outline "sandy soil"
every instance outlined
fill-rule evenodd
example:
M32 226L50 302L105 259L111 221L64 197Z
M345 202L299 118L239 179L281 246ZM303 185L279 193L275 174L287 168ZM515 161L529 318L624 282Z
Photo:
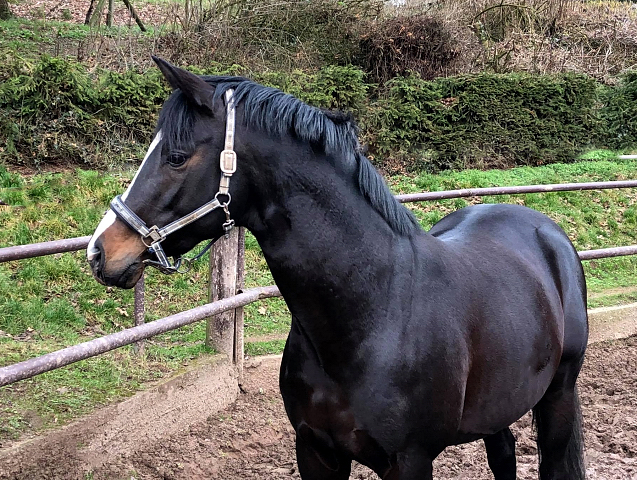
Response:
M294 457L294 433L287 420L278 390L279 357L261 357L246 363L244 390L236 402L226 409L182 429L172 429L178 433L155 436L161 440L133 443L135 448L115 452L101 467L90 471L80 455L75 456L72 452L83 450L78 438L95 434L90 423L80 424L87 431L74 438L72 446L60 435L47 437L50 441L25 455L12 455L0 468L0 480L70 479L75 480L235 480L273 480L299 478ZM626 339L603 342L590 346L580 380L580 394L583 406L586 447L587 479L592 480L637 480L637 335ZM450 448L435 461L435 479L485 480L493 478L488 470L482 442ZM537 479L537 459L533 432L528 415L514 425L513 430L517 439L518 479ZM351 479L370 480L378 477L363 467L355 464ZM134 425L140 422L132 412L129 421ZM114 432L97 432L103 436Z
M132 455L123 454L120 462L93 472L93 479L233 479L268 480L298 478L293 451L293 432L285 416L277 385L278 359L268 358L251 362L246 370L245 393L229 408L157 444L140 446L140 450ZM601 343L590 346L580 381L580 394L582 399L585 427L587 472L589 480L628 480L637 478L637 336L627 339ZM450 448L435 461L435 479L492 479L481 442ZM519 479L537 479L537 460L533 433L528 415L513 426L517 441ZM356 464L351 478L361 480L378 478L365 468ZM54 474L42 478L84 478L72 475L60 477Z

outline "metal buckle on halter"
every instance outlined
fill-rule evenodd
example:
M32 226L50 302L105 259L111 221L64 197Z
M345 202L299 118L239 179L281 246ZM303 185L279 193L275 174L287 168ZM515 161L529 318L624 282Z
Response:
M223 223L224 235L226 239L229 237L229 232L233 229L235 225L235 221L232 219L228 218L226 222Z
M156 268L165 274L169 274L180 273L180 274L187 273L191 268L191 264L194 259L189 259L181 257L181 256L175 259L173 256L173 265L167 258L159 242L151 244L148 250L150 254L155 254L158 260L157 261L148 259L143 262L146 265ZM185 269L181 267L185 265Z
M220 168L223 173L227 175L231 175L236 172L237 164L237 156L235 150L225 150L221 151L220 158Z
M223 210L226 217L226 221L222 225L224 231L224 235L227 240L230 232L235 225L235 221L231 217L229 210L229 206L231 202L232 198L230 192L223 192L219 191L214 198L218 200L219 195L223 195L227 197L227 202L221 202L220 200L220 205Z
M149 228L149 233L141 239L145 246L149 248L153 248L153 245L158 244L166 238L160 233L159 228L155 225ZM150 240L149 244L146 242L149 238Z
M161 245L161 240L152 243L148 247L148 252L155 255L158 261L151 260L149 259L144 261L145 265L150 265L156 267L164 273L175 273L178 267L173 266L168 259Z
M190 258L181 256L177 258L173 257L173 264L171 265L162 248L160 242L151 245L148 250L150 254L155 254L158 260L158 261L148 259L143 262L146 265L156 268L165 274L171 274L178 273L183 274L187 273L191 270L193 263L199 260L210 249L214 242L212 239L198 254Z
M182 274L190 272L192 262L191 259L180 257L174 260L174 265L165 265L158 261L148 260L144 261L145 265L154 267L164 274L170 275L178 273Z
M226 216L226 221L222 224L225 234L226 239L234 226L235 225L235 221L231 218L228 206L230 202L229 200L228 202L223 204L222 207Z

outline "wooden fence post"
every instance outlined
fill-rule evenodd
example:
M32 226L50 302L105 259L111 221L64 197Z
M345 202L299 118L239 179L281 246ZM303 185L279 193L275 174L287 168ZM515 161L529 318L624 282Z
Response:
M234 353L234 361L238 369L238 382L240 386L243 382L243 367L245 355L244 350L244 308L240 307L235 310ZM245 287L245 229L241 226L238 230L238 253L237 276L237 288L236 293L242 292Z
M144 275L143 273L135 286L134 293L134 323L136 327L145 323L145 292ZM144 352L145 340L140 340L134 344L133 350L137 354L142 355Z
M227 239L221 238L212 248L210 254L210 278L209 301L212 302L235 295L244 287L244 228L234 228ZM208 318L206 340L206 344L218 352L226 354L238 368L240 383L242 379L243 353L243 307Z

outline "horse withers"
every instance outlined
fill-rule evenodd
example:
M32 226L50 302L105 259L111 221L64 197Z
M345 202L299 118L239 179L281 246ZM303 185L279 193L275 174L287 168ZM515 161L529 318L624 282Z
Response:
M516 479L515 440L508 426L532 409L537 430L541 480L575 480L584 478L581 416L575 383L584 357L588 334L585 281L578 255L564 232L549 218L528 208L511 205L473 205L446 216L428 232L422 230L410 212L398 203L360 149L352 120L346 115L319 110L277 90L237 77L201 77L154 59L174 90L161 111L154 139L129 189L115 200L93 236L86 253L96 279L107 285L132 288L148 264L170 274L180 266L167 260L187 252L204 239L216 240L236 224L247 227L256 237L293 318L281 365L280 387L287 413L295 430L298 467L303 480L348 479L353 459L369 467L385 480L433 479L432 461L448 446L483 439L495 480Z

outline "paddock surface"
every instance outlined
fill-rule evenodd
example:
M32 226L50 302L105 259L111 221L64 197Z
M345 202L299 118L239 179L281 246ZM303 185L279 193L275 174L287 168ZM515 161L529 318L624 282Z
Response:
M157 441L141 444L132 451L123 451L113 460L87 473L86 465L56 454L56 448L44 448L32 458L15 458L13 467L0 473L2 479L29 479L180 480L219 479L273 480L299 478L294 461L293 432L287 421L278 390L279 357L264 357L247 362L244 392L233 404L208 418ZM590 344L580 380L580 391L584 416L588 480L637 480L637 335L626 339ZM457 479L485 480L493 478L487 469L484 449L480 441L472 444L450 448L435 461L435 479ZM537 460L533 434L530 427L530 415L517 422L513 429L517 439L518 471L519 479L537 479ZM351 479L366 480L377 478L363 467L355 465Z

